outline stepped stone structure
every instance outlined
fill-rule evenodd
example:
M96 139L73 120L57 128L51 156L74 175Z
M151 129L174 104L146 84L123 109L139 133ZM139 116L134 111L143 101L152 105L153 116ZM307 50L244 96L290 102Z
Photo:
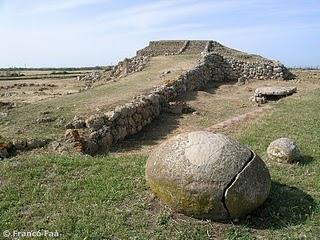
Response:
M141 131L145 126L149 124L162 113L170 109L171 103L191 91L204 89L209 83L214 82L222 83L232 81L237 81L244 82L249 79L277 79L282 80L290 78L290 72L281 63L264 58L260 56L247 54L236 50L225 47L218 42L210 41L156 41L150 42L149 46L137 52L137 56L132 59L127 59L119 63L114 69L115 77L124 75L143 70L143 66L147 65L147 60L154 56L180 54L198 54L202 57L197 66L184 73L178 78L169 83L156 87L148 93L137 97L128 103L117 107L112 111L91 116L86 119L77 117L67 124L67 131L65 135L66 141L74 145L77 150L92 155L98 153L105 152L112 145L124 139L129 136Z
M250 79L288 79L292 76L288 70L280 62L267 59L258 55L249 54L233 49L227 47L215 41L196 40L184 41L151 41L147 47L141 50L137 51L137 56L154 56L165 55L188 54L201 54L214 53L223 57L225 62L229 64L232 75L232 80L238 80L240 83Z
M292 74L280 62L267 59L258 55L249 54L233 49L227 47L215 41L207 40L167 40L165 41L151 41L148 46L138 51L135 57L129 59L127 58L117 64L112 71L112 77L118 77L125 76L128 74L140 71L145 67L151 57L158 56L189 54L204 54L213 53L222 56L224 60L231 67L229 68L231 80L238 80L241 84L251 79L288 79L292 77Z

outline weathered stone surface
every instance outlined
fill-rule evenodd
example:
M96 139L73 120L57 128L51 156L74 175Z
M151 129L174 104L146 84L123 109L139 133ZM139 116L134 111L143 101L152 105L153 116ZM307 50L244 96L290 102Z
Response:
M106 146L111 146L113 142L113 137L111 133L109 133L105 134L106 135L102 138L101 142L102 140L103 144L108 145Z
M73 142L81 141L81 138L79 133L78 130L72 129L67 129L65 133L65 137L66 141Z
M9 152L9 148L10 148L9 144L5 143L0 143L0 159L2 158L6 158L10 156Z
M112 77L122 77L127 75L131 73L142 71L146 65L149 61L149 57L147 56L136 56L130 59L126 58L122 61L121 61L115 66L114 67L111 72Z
M0 118L4 118L8 116L8 113L6 112L0 112Z
M51 142L49 146L47 147L52 151L54 151L61 154L68 153L77 153L82 154L83 152L83 145L79 142L67 142L58 140L56 141Z
M87 84L85 85L89 85L89 86L98 81L101 80L101 76L102 77L100 72L89 72L91 73L87 73L81 76L78 76L77 79L79 81L83 81Z
M185 102L169 102L168 106L166 110L167 112L175 114L182 114L184 108L188 107L187 106Z
M201 131L182 134L172 138L162 144L152 153L147 162L146 167L146 180L151 189L158 197L175 210L194 217L215 219L218 220L231 218L244 214L257 208L267 197L269 193L270 181L270 175L266 174L265 169L260 167L263 162L256 164L252 161L259 161L257 157L253 158L252 152L247 148L241 145L237 142L221 134L215 134ZM243 182L245 178L247 185L251 183L260 189L250 188L251 191L256 191L254 195L246 189L238 194L234 194L238 189L237 185L229 190L232 214L230 216L225 201L226 193L231 183L236 179ZM251 168L264 179L258 181L260 184L253 182L257 180L256 175L252 174ZM242 206L242 201L252 196L256 198ZM247 166L248 170L242 172ZM236 178L238 174L242 176Z
M84 152L89 155L93 155L97 154L98 150L99 150L99 146L98 145L95 141L89 140L85 142L84 147Z
M75 116L73 120L66 125L66 129L81 129L86 127L86 123L84 119L78 116Z
M31 139L27 141L27 148L30 149L34 149L41 148L47 145L48 143L48 141L47 140L39 139Z
M297 92L297 87L260 87L255 90L255 96L260 96L258 97L267 96L286 96Z
M8 153L7 149L0 149L0 160L1 158L5 158L9 157L9 153Z
M267 154L269 159L275 161L285 163L293 163L299 161L301 157L300 151L297 145L294 141L294 140L287 138L281 138L272 142L269 146L267 150Z
M188 106L186 102L182 101L176 101L174 102L169 102L165 108L164 107L163 111L166 112L174 114L191 113L195 111L189 106Z
M86 120L86 124L88 128L93 128L91 129L97 130L103 127L105 123L105 116L101 115L93 115L91 116Z
M27 140L23 139L24 140L15 140L13 143L14 147L15 145L16 150L22 151L26 149L27 147Z
M119 113L114 111L110 111L110 112L105 113L106 118L107 116L108 121L112 121L111 122L115 120L116 120L119 115Z
M295 87L260 87L255 90L254 95L249 99L257 103L263 104L267 102L269 101L267 100L277 100L281 98L292 94L297 92L297 88Z
M240 173L239 172L230 187L226 190L225 197L225 203L231 217L232 218L237 218L246 215L263 204L269 194L271 186L271 178L268 170L266 166L259 156L255 155L253 158Z
M259 104L264 104L268 102L266 98L267 97L263 97L253 96L249 98L249 100L255 102Z

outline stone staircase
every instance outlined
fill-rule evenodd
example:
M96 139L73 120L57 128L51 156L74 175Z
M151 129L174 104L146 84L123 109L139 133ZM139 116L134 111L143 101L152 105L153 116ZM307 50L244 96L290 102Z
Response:
M190 41L186 48L185 49L181 54L200 54L200 53L205 51L208 41Z

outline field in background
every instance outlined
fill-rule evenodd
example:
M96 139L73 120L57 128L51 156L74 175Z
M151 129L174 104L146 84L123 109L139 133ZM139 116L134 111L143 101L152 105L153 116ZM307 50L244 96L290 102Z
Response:
M99 71L111 70L113 66L106 66L102 67L98 66L99 67L92 67L70 68L0 68L0 81L26 80L41 79L64 78L68 78L77 77L77 76L92 72Z

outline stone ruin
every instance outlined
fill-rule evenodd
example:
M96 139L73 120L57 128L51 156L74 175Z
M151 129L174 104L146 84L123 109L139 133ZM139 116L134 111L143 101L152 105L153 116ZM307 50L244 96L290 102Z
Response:
M116 65L113 68L111 72L111 76L116 78L123 77L131 73L142 71L149 61L150 57L148 56L136 56L132 58L126 58L122 61L121 61Z
M155 56L170 55L198 54L201 58L197 66L182 74L179 78L154 88L144 95L138 96L126 104L117 107L112 111L93 115L87 118L77 116L66 125L65 141L67 148L75 149L80 152L92 155L99 153L106 152L110 146L124 139L141 131L145 126L149 124L163 112L173 112L172 107L178 105L177 99L184 96L189 92L197 90L203 90L210 83L220 83L237 81L243 83L249 80L270 79L284 80L289 79L293 76L284 65L277 61L270 60L257 55L248 54L226 47L215 41L152 41L147 47L138 51L135 57L121 62L113 68L111 76L116 77L124 76L133 72L142 71L147 64L150 58ZM87 78L90 83L99 76L93 75Z
M79 81L80 81L84 82L87 89L92 87L92 85L96 82L100 81L102 77L102 73L98 72L95 71L95 72L86 73L86 74L78 76L77 79Z
M201 54L216 54L222 56L224 60L229 66L230 76L231 80L236 80L240 83L244 83L251 79L287 79L292 78L292 74L280 62L267 59L258 55L249 54L233 49L227 47L215 41L203 40L169 40L165 41L151 41L148 46L140 50L138 50L135 57L129 59L127 58L120 62L113 68L111 76L114 77L122 77L135 72L142 71L149 61L150 57L174 55Z
M65 135L67 142L75 146L77 150L91 155L105 151L113 144L124 139L129 136L141 131L145 126L149 124L164 111L170 109L170 103L176 101L177 98L186 94L191 91L203 89L210 82L223 82L229 79L228 67L221 56L214 54L208 54L203 57L198 66L184 73L175 81L157 87L145 95L138 96L129 103L116 107L114 111L93 115L86 119L77 117L66 125L67 130Z
M225 47L218 42L210 41L156 41L151 43L147 47L137 52L137 56L133 59L140 59L142 65L139 65L136 60L127 60L115 66L114 71L119 76L137 71L141 71L150 57L163 55L186 54L199 54L201 58L197 66L184 73L176 80L162 85L155 88L148 93L138 96L126 104L116 107L113 111L98 114L85 118L77 116L70 122L66 126L67 130L65 136L66 142L74 147L77 151L92 155L104 152L108 150L110 146L124 139L141 131L145 126L149 124L162 113L167 111L174 105L178 98L182 97L192 91L204 89L209 83L221 83L233 81L245 82L249 79L273 79L282 80L289 79L291 75L287 68L279 62L267 59L257 55L253 55L245 53ZM124 73L120 70L124 64L126 69ZM129 64L134 64L135 67Z

